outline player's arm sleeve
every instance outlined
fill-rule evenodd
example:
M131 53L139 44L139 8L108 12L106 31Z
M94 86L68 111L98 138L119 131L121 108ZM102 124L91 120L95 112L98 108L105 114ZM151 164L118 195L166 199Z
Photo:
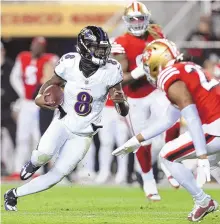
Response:
M188 129L192 138L193 143L196 151L197 156L206 155L207 153L205 136L202 128L202 124L199 116L198 111L195 104L191 104L181 110L181 114L186 121Z
M25 93L24 88L24 84L22 78L22 70L20 58L18 57L16 60L11 72L10 77L10 81L11 85L16 92L17 94L20 98L24 98Z
M174 125L176 121L180 118L180 111L176 108L170 104L167 109L165 113L156 119L152 119L149 123L147 128L140 133L146 141L162 133L167 130Z

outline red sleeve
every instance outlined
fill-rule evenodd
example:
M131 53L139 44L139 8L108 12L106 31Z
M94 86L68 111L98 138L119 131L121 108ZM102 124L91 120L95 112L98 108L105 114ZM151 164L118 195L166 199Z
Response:
M168 67L161 72L158 77L157 84L158 88L159 88L167 93L168 90L172 83L173 83L178 80L180 80L180 72L178 68L177 70L177 68L173 66L170 66Z
M123 46L125 50L127 47L127 40L126 35L122 35L124 36L120 36L115 39L115 42Z

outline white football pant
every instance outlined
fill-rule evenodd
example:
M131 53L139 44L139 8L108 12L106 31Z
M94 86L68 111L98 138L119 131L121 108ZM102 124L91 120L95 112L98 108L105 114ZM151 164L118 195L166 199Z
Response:
M15 171L16 173L20 173L21 169L23 166L28 160L30 156L32 149L36 148L40 138L39 123L39 107L35 104L33 100L28 100L24 99L21 103L21 107L18 115L17 126L16 140L15 161Z
M114 148L115 142L117 146L119 146L123 144L127 141L128 137L128 127L126 123L125 118L119 115L116 110L114 106L107 106L103 109L102 118L103 127L99 132L100 145L99 156L99 175L103 176L103 180L105 179L104 177L110 176L111 164L113 158L111 154ZM127 170L128 156L117 158L118 163L118 167L116 177L126 180Z
M43 165L49 161L57 152L58 156L53 166L49 172L45 174L31 180L31 181L16 189L17 195L19 197L39 192L50 188L62 180L66 175L70 174L77 165L85 156L91 144L92 140L92 136L81 136L71 133L67 128L62 122L62 120L54 119L40 140L39 144L38 149L33 151L31 161L35 166L39 166Z

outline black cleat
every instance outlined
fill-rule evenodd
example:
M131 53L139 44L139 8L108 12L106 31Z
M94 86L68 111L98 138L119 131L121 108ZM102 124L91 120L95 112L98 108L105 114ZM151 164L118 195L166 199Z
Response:
M4 202L5 210L8 211L17 211L17 206L16 208L17 202L17 197L15 195L15 190L16 192L15 188L12 189L7 191L4 196Z
M31 161L27 162L22 168L20 174L20 179L22 180L26 180L30 178L40 167L41 166L35 167L31 162Z

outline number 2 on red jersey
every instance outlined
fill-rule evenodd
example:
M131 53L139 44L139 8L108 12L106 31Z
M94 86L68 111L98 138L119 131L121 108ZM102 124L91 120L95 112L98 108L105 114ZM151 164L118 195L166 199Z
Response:
M201 69L200 66L188 64L189 65L185 65L185 71L189 73L193 71L196 71L199 77L200 81L202 87L208 91L212 89L214 87L220 83L215 79L210 79L212 80L208 81L205 74Z

